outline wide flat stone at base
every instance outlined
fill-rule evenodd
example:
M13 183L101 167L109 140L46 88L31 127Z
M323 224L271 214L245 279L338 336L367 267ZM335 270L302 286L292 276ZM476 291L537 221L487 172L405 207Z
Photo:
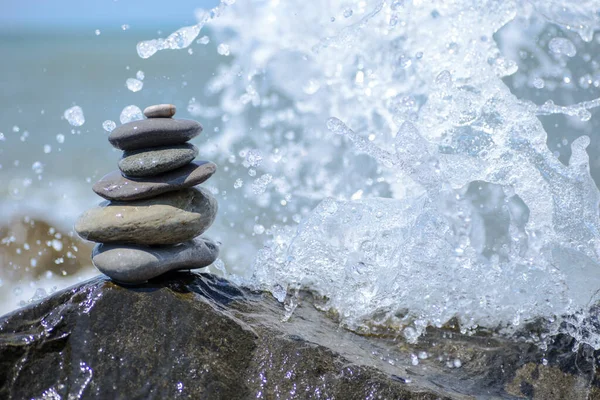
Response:
M113 200L128 201L151 198L164 193L178 190L195 186L205 181L213 175L216 170L215 163L204 161L193 162L175 170L169 171L162 174L146 178L132 178L124 177L119 170L114 171L106 175L93 185L94 192L100 196L108 200Z
M133 150L143 148L181 144L186 142L200 134L202 130L202 126L197 121L182 119L160 118L150 118L152 119L139 120L133 121L122 125L113 130L109 136L109 141L114 147L124 150Z
M123 156L117 165L124 175L131 177L143 177L154 176L169 171L174 170L190 163L198 154L198 148L192 144L186 143L185 144L169 146L149 148L129 151L124 152Z
M133 246L114 244L98 244L93 250L92 261L98 270L116 281L129 284L141 283L170 271L184 269L194 269L206 267L215 261L218 256L219 250L217 244L208 239L199 237L179 245L167 246Z
M201 188L193 188L165 194L150 199L128 202L105 202L98 207L86 211L78 220L75 225L75 230L82 238L92 241L103 243L126 243L146 245L160 245L175 244L190 240L203 233L214 221L218 207L216 199L212 196L208 190Z
M159 104L157 105L153 105L148 107L144 109L143 114L148 118L170 118L174 116L176 112L176 107L171 104Z

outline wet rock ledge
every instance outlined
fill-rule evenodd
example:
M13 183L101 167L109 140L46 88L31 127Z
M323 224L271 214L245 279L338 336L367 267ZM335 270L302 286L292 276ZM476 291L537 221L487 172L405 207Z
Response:
M385 399L600 399L600 382L596 374L598 355L589 349L571 352L569 338L562 337L544 354L534 345L483 336L463 336L451 330L432 330L418 345L412 346L393 336L365 337L344 330L312 306L309 294L304 298L289 321L282 322L286 310L268 294L252 292L210 275L189 273L175 273L141 286L133 287L120 286L99 277L56 294L43 301L0 318L0 399L60 398L107 399ZM416 354L422 355L415 366Z

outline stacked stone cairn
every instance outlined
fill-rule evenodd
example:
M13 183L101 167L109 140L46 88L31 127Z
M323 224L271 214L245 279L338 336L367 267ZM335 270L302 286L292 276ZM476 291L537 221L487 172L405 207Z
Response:
M209 265L216 260L219 250L217 245L209 239L199 236L208 229L215 219L218 207L216 199L205 188L195 187L214 175L216 167L215 163L204 161L193 161L198 153L198 148L187 142L201 133L202 127L197 121L172 119L176 111L173 105L164 104L147 107L143 112L147 119L126 123L111 132L109 142L115 147L124 151L117 170L106 175L93 186L93 190L108 201L84 213L76 223L75 230L84 239L97 242L92 254L92 261L96 268L117 282L129 284L139 284L172 270L201 268Z

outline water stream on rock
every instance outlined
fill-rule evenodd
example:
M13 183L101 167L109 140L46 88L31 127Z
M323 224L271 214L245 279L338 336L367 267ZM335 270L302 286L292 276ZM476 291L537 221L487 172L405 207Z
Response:
M327 0L323 1L223 0L216 9L196 11L198 24L182 28L165 37L139 41L135 50L147 66L173 49L190 52L209 43L222 60L210 67L214 73L187 103L187 114L213 127L208 139L199 145L201 157L218 162L221 177L211 187L221 204L221 217L207 234L223 242L222 259L212 268L238 283L268 290L293 313L296 290L309 289L326 298L323 308L337 310L342 326L365 332L373 325L395 326L408 340L416 340L428 325L441 326L456 316L464 332L487 326L510 334L531 320L544 319L549 333L568 332L579 341L600 349L600 337L589 308L597 302L600 285L600 244L599 193L594 180L600 177L596 133L600 123L594 113L600 103L600 40L593 34L600 26L600 9L596 1L536 0L525 1L421 0ZM153 76L145 72L126 82L129 91L145 93ZM85 107L72 106L64 116L74 128L85 124ZM142 101L110 119L122 122L139 117ZM195 81L194 72L183 77L185 82ZM106 115L105 130L115 128Z

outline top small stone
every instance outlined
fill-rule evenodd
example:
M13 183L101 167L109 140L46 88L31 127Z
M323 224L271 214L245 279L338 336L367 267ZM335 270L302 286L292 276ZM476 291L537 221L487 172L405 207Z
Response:
M176 107L171 104L160 104L158 105L153 105L148 107L144 109L144 115L148 118L170 118L174 116L176 112Z

